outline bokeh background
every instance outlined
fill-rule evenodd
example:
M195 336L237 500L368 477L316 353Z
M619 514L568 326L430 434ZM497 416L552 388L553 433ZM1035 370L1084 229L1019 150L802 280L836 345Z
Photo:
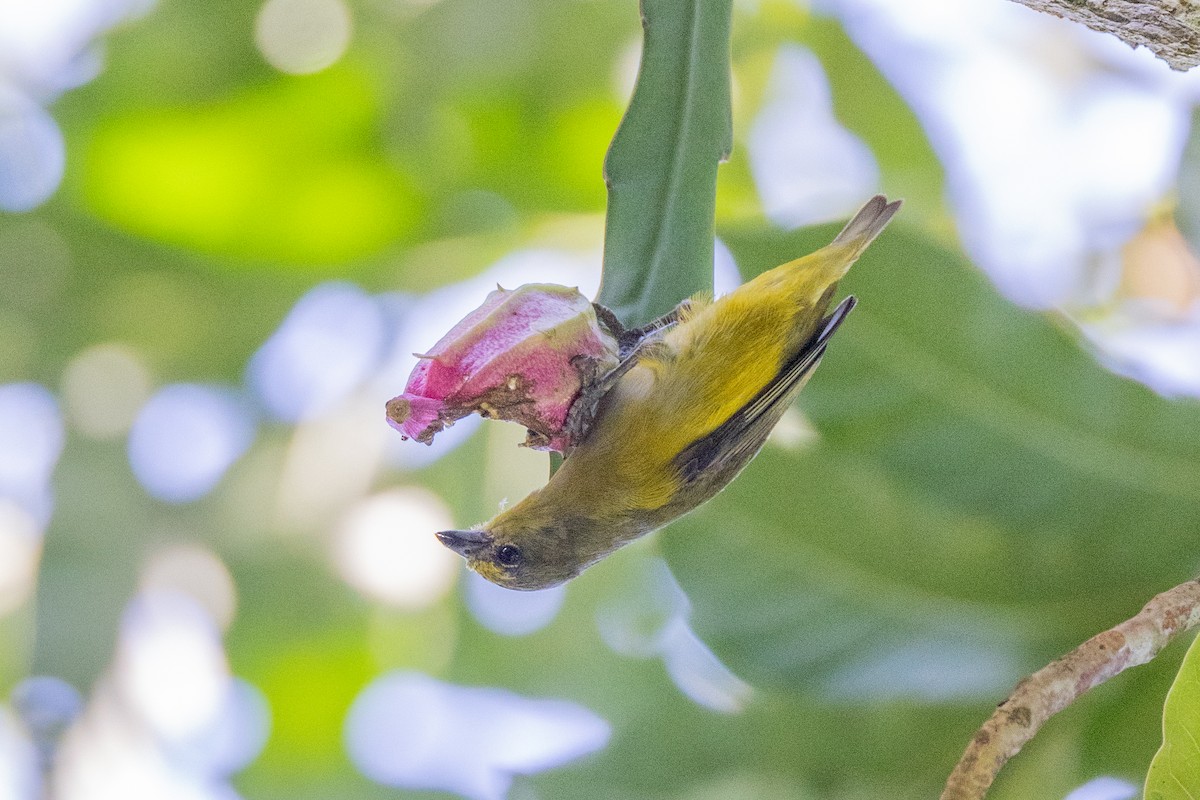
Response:
M0 0L0 798L505 798L837 799L933 797L973 731L1018 678L1195 572L1200 498L1200 270L1186 238L1197 189L1188 141L1200 82L1118 42L1000 0L736 1L733 22L735 154L719 175L717 290L822 244L871 192L906 197L905 213L845 282L863 303L766 451L727 493L667 531L626 549L561 590L512 594L471 577L430 532L477 523L546 479L546 456L519 449L520 429L465 419L428 447L401 441L382 416L420 352L496 285L549 280L596 291L603 234L602 158L635 82L641 29L634 0ZM1161 702L1182 652L1177 646L1154 664L1111 682L1056 719L1004 773L996 798L1132 797L1159 742Z

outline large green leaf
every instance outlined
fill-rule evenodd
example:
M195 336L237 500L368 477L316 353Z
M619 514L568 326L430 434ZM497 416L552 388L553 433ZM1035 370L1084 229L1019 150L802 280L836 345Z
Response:
M663 538L668 560L694 604L696 630L742 675L755 682L855 696L864 692L957 695L1001 690L1019 673L1134 612L1155 591L1183 580L1194 566L1200 503L1200 407L1193 403L1173 404L1103 370L1069 337L1043 319L1007 305L964 260L898 228L884 234L845 283L861 300L799 403L820 434L816 443L795 453L770 448L719 498L673 527ZM743 267L764 269L828 242L831 229L821 234L727 236Z
M609 188L603 278L599 301L613 309L624 322L635 327L665 313L686 297L712 286L716 170L731 148L729 39L731 0L645 0L642 4L645 33L642 61L635 92L606 159L605 174Z
M1193 800L1200 795L1200 645L1194 639L1167 697L1163 713L1163 742L1148 771L1144 791L1145 800Z

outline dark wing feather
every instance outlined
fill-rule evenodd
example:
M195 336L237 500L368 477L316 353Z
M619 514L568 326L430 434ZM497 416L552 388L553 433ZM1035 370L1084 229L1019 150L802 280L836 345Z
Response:
M822 322L821 327L763 390L711 433L688 446L677 456L676 461L682 480L691 483L701 478L726 483L754 456L821 358L830 338L856 304L856 299L849 295Z

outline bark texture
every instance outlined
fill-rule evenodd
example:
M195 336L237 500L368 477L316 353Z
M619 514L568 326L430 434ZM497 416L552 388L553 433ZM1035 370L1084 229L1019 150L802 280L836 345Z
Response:
M1194 0L1015 0L1028 7L1082 24L1092 29L1113 34L1131 46L1144 46L1176 70L1185 71L1200 63L1200 4Z
M1074 650L1023 680L975 735L947 782L940 800L981 800L986 794L1001 767L1031 739L1048 719L1090 689L1130 667L1146 663L1178 635L1200 624L1200 580L1193 580L1158 595L1136 616L1090 639Z

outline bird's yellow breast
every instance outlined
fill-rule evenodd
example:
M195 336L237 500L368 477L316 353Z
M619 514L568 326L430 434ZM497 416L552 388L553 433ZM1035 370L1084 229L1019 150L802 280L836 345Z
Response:
M756 396L779 372L782 366L814 332L823 311L822 295L844 270L844 263L829 268L814 256L831 255L827 250L773 269L713 303L693 298L691 311L616 384L588 436L561 467L572 474L552 483L572 487L573 501L586 507L605 507L618 501L629 508L652 509L664 506L678 488L670 462L690 444L710 434Z

